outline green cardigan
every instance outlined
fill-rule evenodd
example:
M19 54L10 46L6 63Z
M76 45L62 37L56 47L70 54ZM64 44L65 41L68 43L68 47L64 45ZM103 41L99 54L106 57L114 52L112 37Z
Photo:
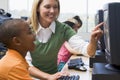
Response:
M57 58L58 52L61 46L64 42L69 40L70 37L76 34L76 33L72 28L67 25L64 24L57 21L56 22L56 26L55 33L52 33L51 38L47 41L49 42L43 43L42 43L37 40L36 41L36 47L34 51L32 53L31 51L32 63L33 65L42 71L46 72L50 74L53 74L57 72Z

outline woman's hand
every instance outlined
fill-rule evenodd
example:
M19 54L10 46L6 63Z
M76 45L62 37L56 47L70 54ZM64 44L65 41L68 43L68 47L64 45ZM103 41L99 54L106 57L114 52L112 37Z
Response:
M94 28L94 30L92 32L90 41L89 42L89 46L88 44L87 51L89 56L94 56L94 55L96 51L97 46L97 42L100 38L102 36L103 32L100 28L103 24L103 22L99 24Z
M103 32L100 28L103 24L103 22L99 24L92 30L91 39L93 39L97 41L99 40L103 33Z
M56 80L62 76L68 76L70 74L66 72L58 72L54 74L49 76L48 80Z

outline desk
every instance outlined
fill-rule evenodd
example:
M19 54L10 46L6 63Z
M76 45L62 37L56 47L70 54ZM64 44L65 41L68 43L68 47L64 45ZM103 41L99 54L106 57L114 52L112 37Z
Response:
M62 70L63 71L69 72L71 76L72 74L75 75L79 75L80 76L80 80L91 80L92 78L91 79L92 75L92 70L93 69L89 68L89 57L84 56L79 56L73 55L69 58L71 59L80 58L81 57L84 63L85 63L85 67L87 68L87 71L85 72L80 71L71 69L68 69L68 64L66 64L70 61L68 59L68 61L65 65Z

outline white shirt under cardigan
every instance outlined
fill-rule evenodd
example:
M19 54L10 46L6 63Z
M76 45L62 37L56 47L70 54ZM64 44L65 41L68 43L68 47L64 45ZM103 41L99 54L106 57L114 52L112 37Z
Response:
M87 42L80 38L82 37L80 36L76 34L77 35L72 36L68 41L68 42L72 48L76 50L82 54L87 55L88 57L87 50L88 42ZM51 36L52 33L55 33L55 29L56 25L55 22L51 22L53 23L47 28L43 28L39 23L39 27L36 33L36 37L40 42L45 43L48 41ZM33 66L31 62L32 62L32 59L29 52L28 52L26 56L26 59L29 65L32 66Z

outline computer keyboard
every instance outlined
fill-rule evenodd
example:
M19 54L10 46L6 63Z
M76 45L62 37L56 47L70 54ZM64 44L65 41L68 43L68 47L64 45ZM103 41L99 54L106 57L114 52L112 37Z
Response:
M69 76L63 76L58 79L59 80L79 80L80 76L78 75L71 75Z

